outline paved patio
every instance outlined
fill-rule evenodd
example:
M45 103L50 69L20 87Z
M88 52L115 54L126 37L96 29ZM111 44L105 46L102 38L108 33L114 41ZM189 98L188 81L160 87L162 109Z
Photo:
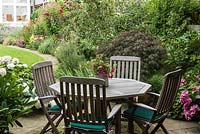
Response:
M24 127L23 128L17 127L10 128L11 132L14 134L39 134L40 131L46 122L47 121L42 111L43 110L36 110L35 112L24 117L20 118L20 122L22 123ZM164 123L167 129L169 130L170 134L199 134L200 132L200 124L196 123L198 122L185 121L181 121L169 119L167 119ZM128 134L127 131L127 124L126 122L122 122L122 134ZM62 133L63 131L63 123L61 123L59 127L60 132ZM162 134L162 131L159 131L158 134ZM137 134L140 134L140 132L137 132Z

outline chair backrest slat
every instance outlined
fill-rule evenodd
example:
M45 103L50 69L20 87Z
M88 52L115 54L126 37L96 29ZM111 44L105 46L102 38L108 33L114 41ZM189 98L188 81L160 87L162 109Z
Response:
M105 81L101 79L95 78L75 77L69 77L65 76L60 78L60 86L62 99L62 103L67 105L63 105L63 112L67 117L65 118L66 122L73 122L86 124L101 125L107 125L105 124L106 116L105 112L106 110L106 100L105 85ZM82 110L82 106L84 107ZM66 100L65 98L66 95ZM71 97L71 102L70 100Z
M54 75L52 63L51 61L46 61L44 62L40 62L33 65L32 66L33 77L35 86L36 86L37 95L40 97L51 95L56 95L56 91L55 93L54 91L49 89L48 86L55 83L56 81Z
M182 70L180 69L166 74L165 77L165 78L162 89L160 95L157 105L156 104L157 113L164 113L168 111L169 111L173 104L179 88L180 82L182 75Z
M113 75L113 78L122 78L131 79L140 80L140 71L141 61L140 57L128 56L114 56L110 57L110 68L115 68L115 71Z
M81 96L81 85L79 84L77 84L77 97L76 97L78 105L78 111L80 120L83 121L82 110L82 106L83 108L81 101L82 103Z

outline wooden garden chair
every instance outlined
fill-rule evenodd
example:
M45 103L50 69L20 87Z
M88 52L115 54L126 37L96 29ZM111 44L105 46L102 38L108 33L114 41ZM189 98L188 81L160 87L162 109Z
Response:
M130 56L114 56L110 57L110 63L111 69L114 68L115 70L113 74L113 78L118 78L131 79L138 80L139 82L140 78L140 73L141 63L141 59L140 57Z
M150 132L153 134L161 127L165 134L167 134L169 133L165 127L164 127L163 123L167 116L171 107L172 107L178 91L182 74L182 70L180 69L175 71L167 73L165 76L165 77L162 89L160 95L155 93L149 92L148 93L149 95L158 97L158 100L155 107L143 104L144 103L133 103L133 106L124 112L124 115L128 120L129 133L131 134L133 130L133 121L135 121L142 130L143 132L143 134L147 134L149 129L152 124L157 124L153 130Z
M58 97L58 93L48 88L49 86L50 85L56 82L55 79L53 71L52 62L50 61L46 61L44 62L40 62L33 65L32 66L33 78L36 89L36 92L38 96L38 99L45 114L48 121L48 122L44 127L41 132L41 134L42 134L50 130L55 134L57 134L59 133L57 128L56 128L59 124L63 117L61 115L61 104ZM46 104L50 104L49 103L54 100L56 104L50 107L47 107Z
M111 56L110 59L110 68L113 69L114 69L113 76L113 78L118 78L129 79L138 80L139 82L140 78L141 62L141 58L140 57L130 56ZM116 100L112 100L112 101L128 102L128 100L133 101L138 101L138 97L133 97L135 98L125 98ZM108 105L110 109L111 107L110 102ZM121 90L125 90L127 89L123 89Z
M121 130L121 126L120 122L121 116L120 117L121 109L121 104L118 104L113 107L112 111L108 114L107 113L107 107L106 94L105 81L101 79L95 78L72 77L61 77L60 80L60 85L62 101L63 102L61 103L66 105L62 105L64 120L65 128L65 134L69 134L72 130L73 132L77 131L79 133L108 133L111 131L111 127L113 123L114 120L115 122L115 132L116 134L120 134ZM82 106L83 104L83 108L82 110Z

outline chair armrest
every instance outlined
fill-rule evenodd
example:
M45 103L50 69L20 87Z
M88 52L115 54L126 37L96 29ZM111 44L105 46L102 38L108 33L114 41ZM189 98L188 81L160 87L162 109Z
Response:
M147 92L148 95L152 95L158 97L161 95L153 92Z
M113 117L117 112L121 111L121 106L123 105L119 104L116 104L112 109L107 118L109 119Z
M142 103L133 103L133 106L137 106L145 108L153 111L158 111L156 109L150 106L146 105Z
M48 99L53 99L59 97L57 96L51 95L53 96L46 96L40 97L37 99L41 100Z

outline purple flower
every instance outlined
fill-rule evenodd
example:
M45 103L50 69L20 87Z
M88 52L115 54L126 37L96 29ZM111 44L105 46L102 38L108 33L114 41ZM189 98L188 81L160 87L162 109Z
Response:
M200 80L200 75L199 73L196 77L199 82Z

